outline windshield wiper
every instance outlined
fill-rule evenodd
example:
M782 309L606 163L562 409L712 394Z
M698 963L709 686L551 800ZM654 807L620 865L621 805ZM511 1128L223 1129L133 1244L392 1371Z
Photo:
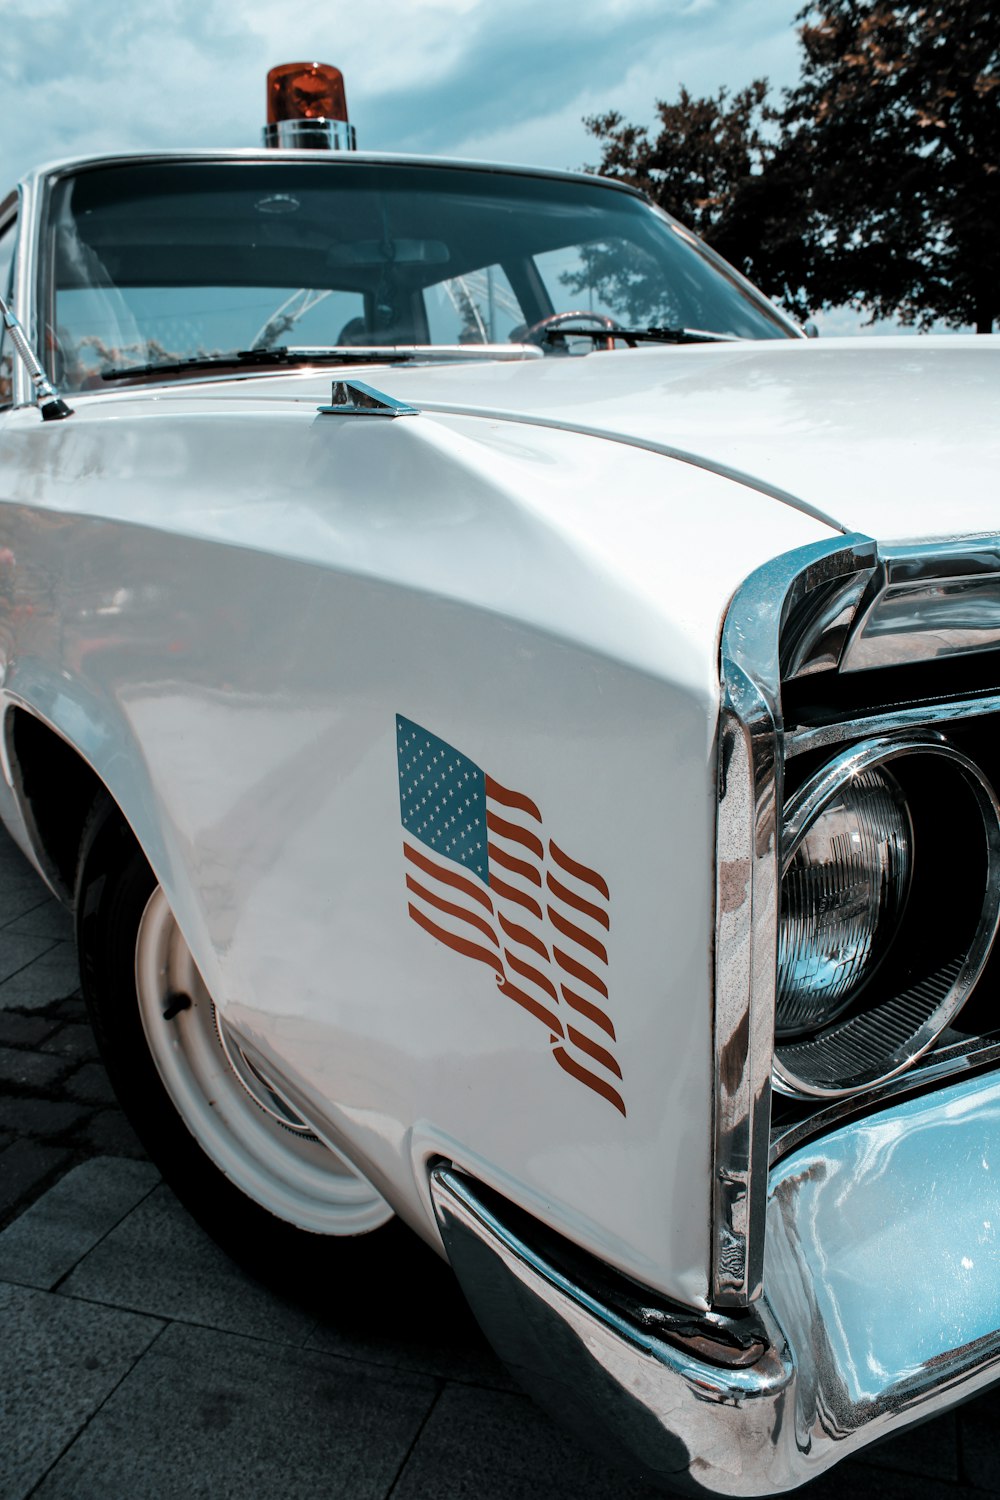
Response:
M237 366L280 367L314 364L385 364L415 361L495 359L512 360L537 359L543 354L538 345L469 343L464 345L387 345L302 347L292 346L237 351L222 355L193 356L175 360L165 360L110 369L100 372L104 381L122 380L136 376L207 370Z
M739 341L737 336L722 334L706 330L684 327L665 327L652 326L642 329L615 328L607 327L555 328L544 330L545 342L563 342L568 339L584 337L594 340L621 340L633 349L638 343L655 342L678 344L692 344Z
M321 350L300 350L282 346L271 349L256 349L236 351L222 355L193 356L181 359L158 361L109 369L101 372L101 378L106 381L122 380L133 376L205 370L237 366L284 366L321 362L342 363L351 361L370 362L376 357L367 351L349 350L345 348L325 348ZM384 361L389 354L386 350L381 356Z

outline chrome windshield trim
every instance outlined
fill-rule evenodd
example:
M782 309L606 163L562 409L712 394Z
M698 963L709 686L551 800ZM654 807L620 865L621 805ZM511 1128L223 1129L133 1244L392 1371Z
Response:
M782 778L780 689L782 632L792 608L814 590L828 590L840 579L876 567L875 542L859 533L798 549L776 559L750 576L734 597L724 624L721 648L721 690L718 747L715 980L713 1030L714 1064L711 1279L713 1303L721 1307L745 1306L761 1296L773 1054L778 902L778 822Z
M40 336L42 321L38 297L44 191L44 186L36 175L21 183L20 228L17 255L17 267L14 288L14 308L33 348L41 351L44 364L44 341ZM35 404L36 394L27 371L20 362L15 377L15 404L20 406Z

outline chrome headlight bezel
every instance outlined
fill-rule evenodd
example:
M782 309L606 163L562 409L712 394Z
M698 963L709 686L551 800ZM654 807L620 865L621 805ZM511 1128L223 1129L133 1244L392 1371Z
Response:
M782 834L781 880L806 834L846 785L863 772L916 756L937 757L947 764L947 775L960 777L980 816L984 871L982 904L971 935L953 962L924 984L873 1003L870 1008L853 1003L864 996L867 981L858 985L849 1005L808 1036L775 1041L773 1083L778 1092L802 1099L837 1099L881 1085L909 1068L933 1043L965 1003L986 963L1000 920L1000 802L980 767L939 733L917 732L909 734L877 737L857 743L822 767L789 801Z

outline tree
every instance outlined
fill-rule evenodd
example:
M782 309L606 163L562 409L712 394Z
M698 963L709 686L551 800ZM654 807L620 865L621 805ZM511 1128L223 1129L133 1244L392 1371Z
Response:
M973 323L979 332L989 332L1000 311L1000 9L963 0L821 0L800 13L804 59L800 84L787 95L782 121L782 149L799 159L808 174L810 242L804 281L815 304L849 303L923 327L939 318L952 326Z
M777 112L769 102L767 80L759 79L733 95L723 88L713 97L695 98L683 86L675 102L659 101L656 106L660 129L653 140L647 128L628 124L617 111L588 118L584 125L602 144L601 174L629 181L695 231L729 261L797 315L805 316L808 310L799 291L804 275L804 223L793 208L802 201L802 189L792 190L796 166L780 149Z
M735 94L696 100L683 88L676 102L656 104L661 128L656 138L611 112L584 122L602 144L600 171L632 181L696 231L795 315L804 317L809 309L847 304L924 328L936 319L988 332L1000 314L1000 8L991 0L982 6L963 0L814 0L801 14L802 78L778 109L769 100L766 79Z

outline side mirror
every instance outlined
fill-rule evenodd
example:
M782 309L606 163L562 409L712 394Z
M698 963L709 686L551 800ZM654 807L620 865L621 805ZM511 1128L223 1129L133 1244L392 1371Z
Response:
M820 330L814 321L808 320L802 325L803 331L809 339L814 339L820 337Z

